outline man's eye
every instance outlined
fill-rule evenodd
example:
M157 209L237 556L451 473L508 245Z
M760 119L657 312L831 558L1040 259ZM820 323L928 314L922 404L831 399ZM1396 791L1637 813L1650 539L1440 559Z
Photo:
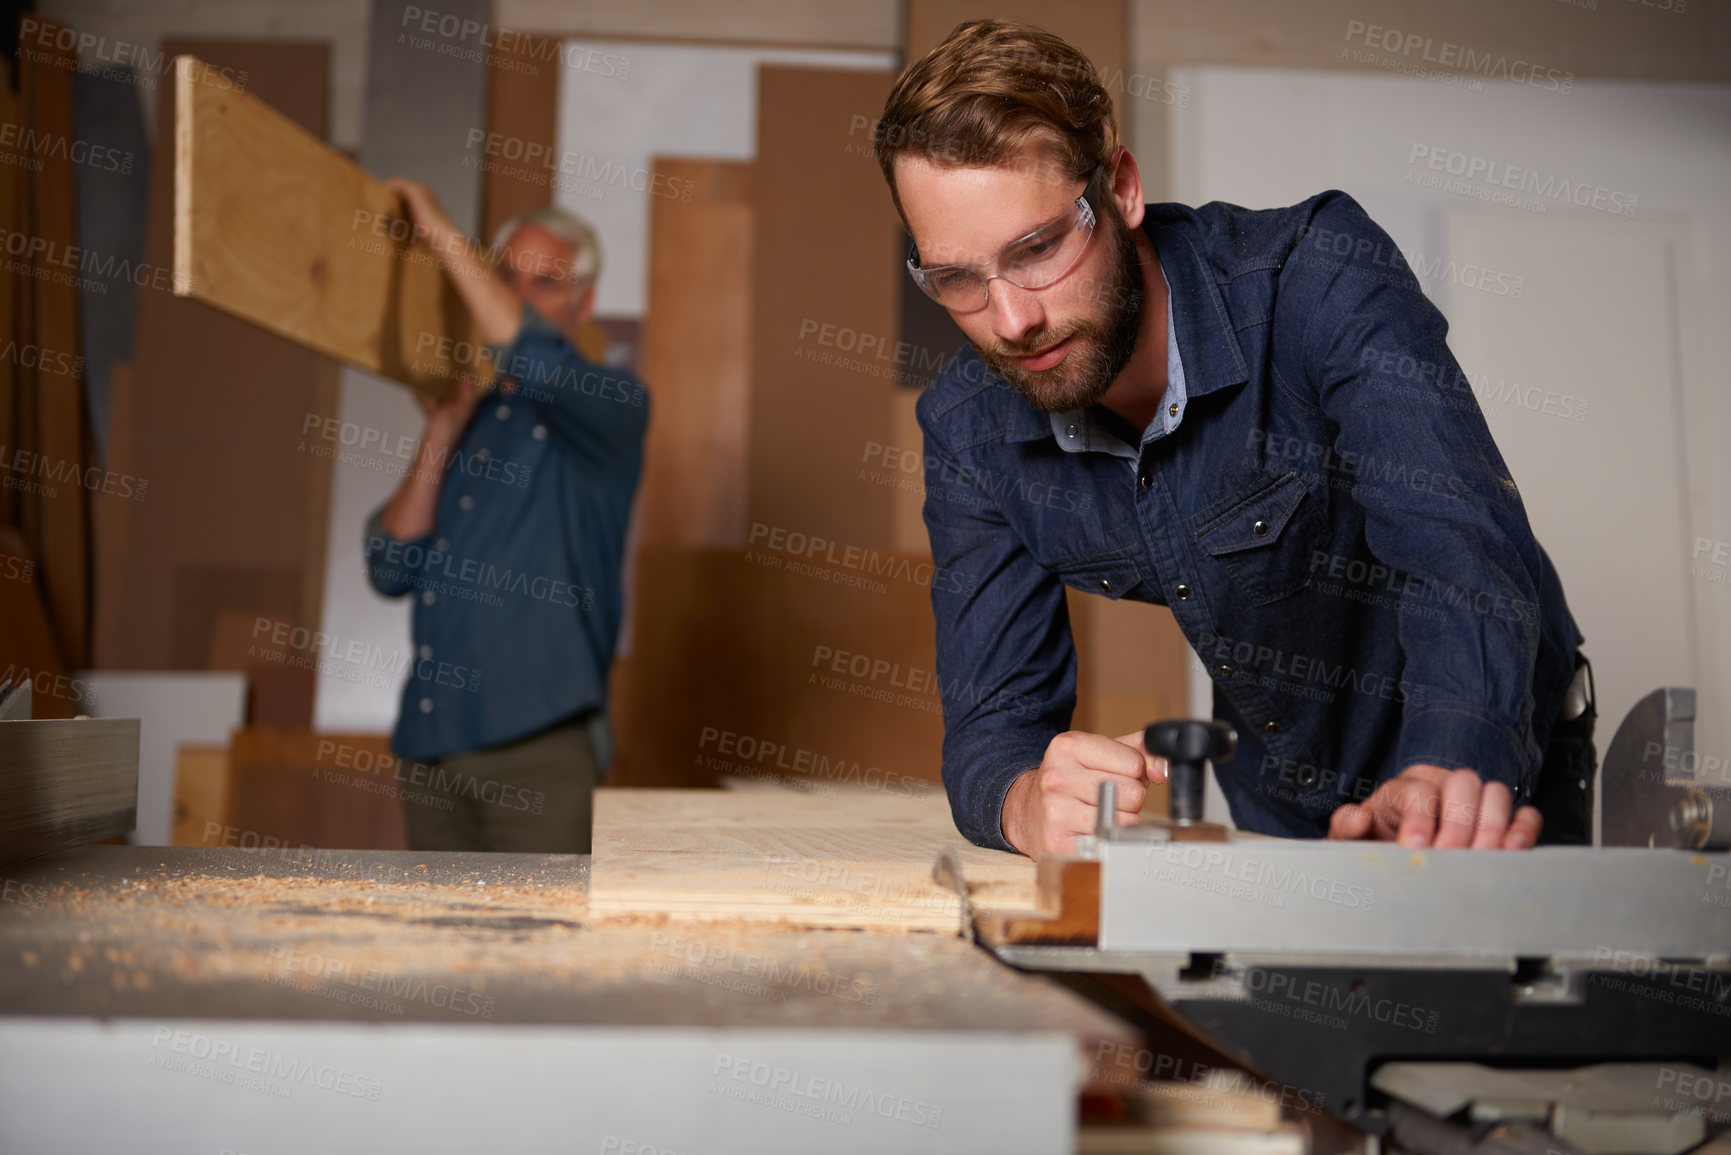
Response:
M931 284L940 291L960 289L968 285L971 281L974 274L968 270L952 268L935 272L929 279Z
M1017 261L1036 260L1050 255L1057 250L1061 241L1057 238L1044 238L1031 241L1016 251L1012 258Z

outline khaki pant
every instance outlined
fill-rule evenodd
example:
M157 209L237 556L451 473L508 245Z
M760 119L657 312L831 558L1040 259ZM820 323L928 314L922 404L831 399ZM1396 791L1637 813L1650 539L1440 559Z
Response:
M432 764L426 786L412 802L406 795L402 799L409 845L413 850L494 851L525 853L590 853L594 789L599 775L589 716L582 716L517 742L451 756Z

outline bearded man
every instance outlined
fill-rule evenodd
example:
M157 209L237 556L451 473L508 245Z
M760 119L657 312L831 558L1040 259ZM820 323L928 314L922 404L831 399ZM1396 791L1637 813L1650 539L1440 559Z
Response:
M927 463L925 515L935 564L970 580L932 588L945 722L942 772L958 828L976 843L1036 856L1066 853L1095 826L1100 783L1116 783L1117 822L1131 822L1165 766L1138 739L1071 731L1076 665L1064 589L1167 605L1213 679L1215 713L1238 731L1238 753L1215 771L1238 827L1286 837L1385 838L1416 847L1526 848L1539 840L1590 841L1593 760L1589 670L1555 570L1531 531L1520 497L1445 337L1447 326L1388 237L1349 195L1333 189L1282 209L1145 204L1136 161L1118 140L1110 98L1089 60L1061 39L1025 24L968 22L898 78L874 133L876 156L910 237L909 274L953 317L969 341L917 404Z

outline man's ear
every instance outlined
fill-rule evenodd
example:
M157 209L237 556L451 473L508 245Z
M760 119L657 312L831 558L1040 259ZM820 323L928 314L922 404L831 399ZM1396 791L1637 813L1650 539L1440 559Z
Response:
M1128 149L1120 147L1109 164L1109 169L1106 193L1114 200L1126 225L1133 229L1140 225L1145 215L1145 196L1138 165Z

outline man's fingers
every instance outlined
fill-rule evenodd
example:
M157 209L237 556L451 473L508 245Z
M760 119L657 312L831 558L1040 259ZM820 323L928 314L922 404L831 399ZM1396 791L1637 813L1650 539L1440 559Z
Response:
M1516 811L1501 844L1505 849L1522 850L1534 846L1542 830L1543 820L1538 808L1531 806L1522 806Z
M1498 782L1485 783L1480 795L1478 819L1471 844L1473 849L1496 849L1503 846L1513 806L1512 794L1505 784Z
M1483 783L1476 773L1468 769L1460 769L1449 774L1442 784L1439 813L1432 845L1439 849L1455 849L1468 847L1472 843L1478 820Z
M1100 782L1111 781L1114 786L1114 798L1116 810L1139 813L1146 794L1147 786L1144 780L1126 778L1122 776L1083 771L1068 780L1071 796L1097 808L1098 804Z
M1370 814L1361 806L1354 804L1346 804L1336 809L1330 817L1329 838L1339 840L1356 840L1365 838L1371 830L1372 822Z
M1165 781L1168 775L1167 760L1148 753L1145 746L1145 731L1140 730L1119 737L1113 740L1135 749L1143 757L1143 773L1150 781Z
M1081 767L1138 779L1145 775L1145 753L1120 741L1101 735L1078 731L1070 731L1056 737L1048 748L1048 755L1055 754Z
M1398 784L1404 788L1392 799L1399 813L1396 839L1401 847L1422 848L1432 845L1437 829L1437 815L1442 803L1442 793L1434 783L1416 779L1404 779Z

